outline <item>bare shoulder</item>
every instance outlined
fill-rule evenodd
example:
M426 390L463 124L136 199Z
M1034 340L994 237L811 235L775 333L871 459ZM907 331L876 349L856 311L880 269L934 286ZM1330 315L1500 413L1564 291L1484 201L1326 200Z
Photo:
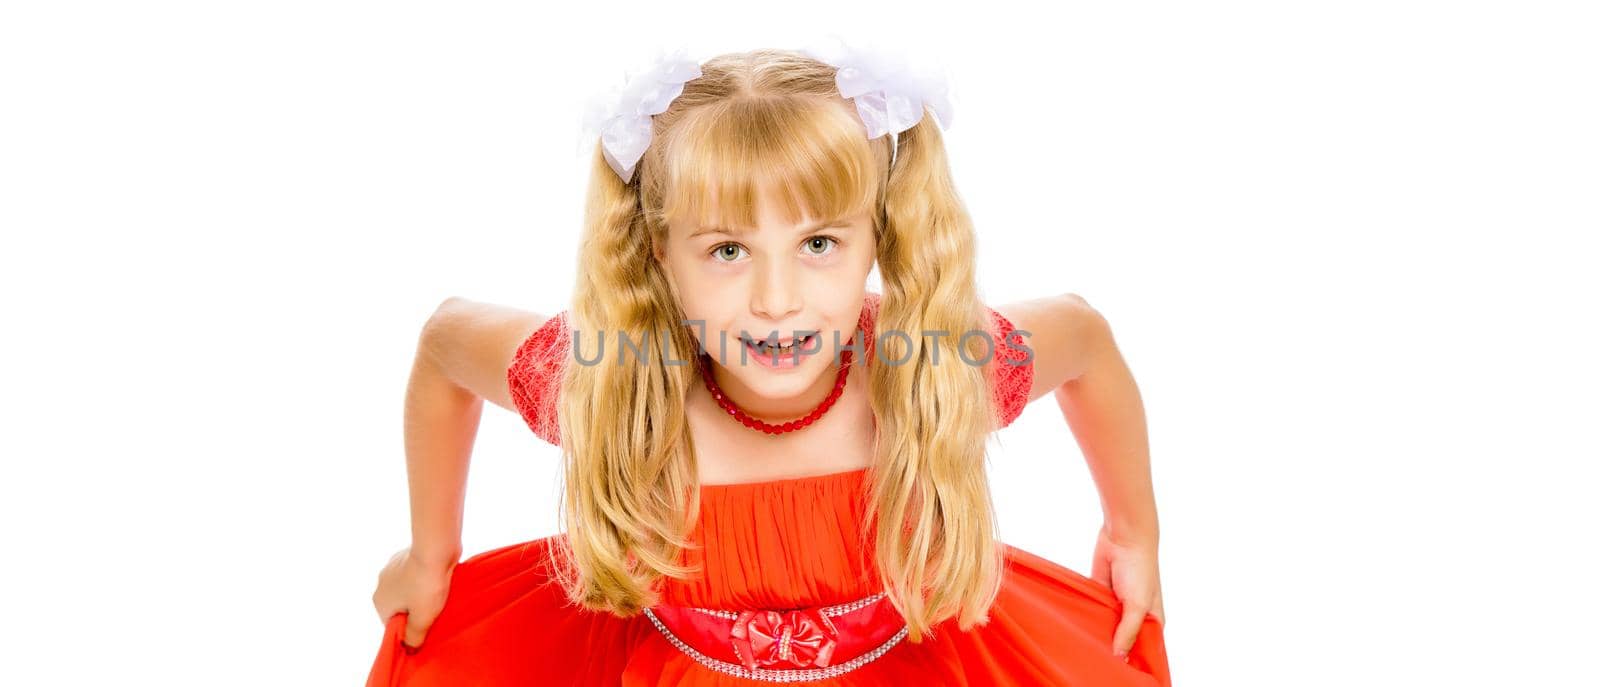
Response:
M1095 351L1109 339L1109 327L1103 316L1080 295L1070 292L999 305L993 308L1013 324L1021 340L1032 352L1034 372L1028 400L1040 398L1079 376L1086 370Z
M509 306L451 296L440 304L425 326L420 346L454 383L495 404L517 413L507 382L507 372L520 346L549 319L548 315Z

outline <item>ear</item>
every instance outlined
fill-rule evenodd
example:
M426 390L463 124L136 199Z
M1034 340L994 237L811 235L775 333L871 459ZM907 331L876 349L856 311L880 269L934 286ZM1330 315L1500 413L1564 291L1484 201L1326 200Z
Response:
M665 265L665 244L667 237L664 230L656 232L651 232L647 233L647 239L650 245L650 253L655 260Z
M667 261L665 248L662 242L658 240L652 240L650 252L657 266L666 277L671 284L674 279L669 262Z

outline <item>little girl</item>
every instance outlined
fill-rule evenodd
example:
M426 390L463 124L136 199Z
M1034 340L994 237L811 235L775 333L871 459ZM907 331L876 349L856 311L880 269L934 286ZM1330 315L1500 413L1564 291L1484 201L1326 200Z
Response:
M550 317L458 299L447 300L425 326L408 393L405 421L414 539L383 568L373 600L387 627L368 685L747 685L765 681L863 685L1169 685L1157 564L1157 527L1139 396L1102 317L1070 293L990 310L976 296L972 224L952 185L939 128L949 123L949 105L928 84L892 74L861 55L759 50L696 61L666 62L634 80L601 119L572 308ZM1090 578L999 541L984 464L987 436L1017 418L1025 404L1052 391L1077 429L1106 510ZM482 398L519 413L536 435L561 448L564 462L563 533L458 560L466 467ZM866 290L876 264L884 293Z

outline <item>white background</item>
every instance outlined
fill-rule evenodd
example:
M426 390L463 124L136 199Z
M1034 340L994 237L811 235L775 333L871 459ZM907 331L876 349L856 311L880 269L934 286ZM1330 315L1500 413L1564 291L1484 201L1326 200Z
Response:
M1596 229L1600 227L1600 24L1581 2L1104 3L944 8L831 3L478 4L314 2L9 3L0 10L0 264L5 319L0 522L4 523L0 682L15 684L358 685L376 652L383 628L369 600L380 566L409 539L400 407L418 329L434 305L451 294L554 313L570 296L583 183L577 124L587 95L615 84L657 44L687 44L702 56L757 47L800 47L828 30L934 52L952 74L958 115L947 135L958 185L980 227L980 283L990 304L1074 290L1106 314L1141 387L1150 423L1171 667L1179 685L1544 684L1592 678L1596 505ZM1086 572L1099 513L1093 486L1060 412L1047 396L997 437L991 464L1009 542ZM554 533L557 455L510 414L487 405L472 468L465 534L467 554Z

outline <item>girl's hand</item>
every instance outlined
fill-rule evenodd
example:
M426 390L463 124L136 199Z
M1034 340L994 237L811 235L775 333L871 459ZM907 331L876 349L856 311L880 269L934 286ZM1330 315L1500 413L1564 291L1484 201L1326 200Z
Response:
M1113 636L1113 652L1126 661L1147 612L1164 625L1165 621L1159 578L1156 541L1154 537L1119 537L1112 534L1108 526L1103 525L1098 535L1092 565L1091 578L1109 586L1123 605L1123 614Z
M404 642L407 649L414 650L420 646L429 628L444 606L448 595L450 579L455 566L454 562L430 564L413 555L409 547L396 553L380 572L378 583L372 599L381 621L385 623L396 613L407 612Z

